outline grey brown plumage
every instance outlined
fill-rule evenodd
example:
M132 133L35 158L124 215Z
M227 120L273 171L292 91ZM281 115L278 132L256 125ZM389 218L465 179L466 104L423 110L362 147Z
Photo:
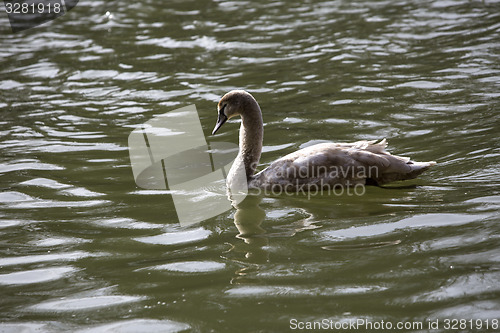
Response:
M242 119L239 140L239 153L228 174L227 180L229 185L237 179L237 170L244 170L248 186L252 188L270 189L274 187L280 187L287 190L309 190L313 188L338 186L354 186L358 184L385 184L390 182L415 178L430 167L437 163L433 162L415 162L406 157L393 155L386 151L387 141L384 139L379 142L366 140L349 143L321 143L298 150L276 160L263 170L254 175L261 154L263 137L263 123L261 110L256 100L248 92L241 90L234 90L223 96L218 105L219 117L213 133L217 131L227 119L240 115Z

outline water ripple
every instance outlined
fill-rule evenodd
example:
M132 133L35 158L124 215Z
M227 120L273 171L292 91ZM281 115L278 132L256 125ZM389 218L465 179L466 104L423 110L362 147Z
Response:
M74 252L33 255L21 256L8 257L0 258L0 266L24 265L29 264L36 263L40 263L54 261L72 261L87 257L103 255L103 254L90 253L82 251L72 251Z
M147 319L132 319L130 320L126 320L114 322L109 324L99 325L81 330L75 332L80 333L89 333L93 332L98 333L127 332L136 333L145 332L143 333L156 332L179 332L188 330L191 328L188 324L165 319L161 320Z
M182 231L174 232L169 232L159 235L136 238L134 240L141 242L151 244L169 245L186 244L200 241L206 239L211 235L210 231L202 228L198 228L198 229Z
M222 270L226 268L226 265L223 263L211 261L187 261L183 262L178 262L160 265L154 266L146 269L159 270L163 270L175 272L186 273L207 273Z
M98 308L114 306L143 300L143 297L119 295L112 295L108 296L104 295L105 296L96 296L76 298L71 298L53 301L48 301L31 306L29 309L37 311L68 311L91 310Z
M71 266L62 266L58 267L46 268L41 269L29 270L24 271L5 274L0 274L0 284L5 285L23 285L37 283L41 283L55 280L60 279L68 275L77 271L77 269Z
M348 286L333 288L325 287L305 288L290 286L244 286L242 287L237 287L226 290L226 294L231 297L284 297L307 296L307 295L321 297L321 296L350 295L367 294L380 292L386 290L387 288L379 286Z

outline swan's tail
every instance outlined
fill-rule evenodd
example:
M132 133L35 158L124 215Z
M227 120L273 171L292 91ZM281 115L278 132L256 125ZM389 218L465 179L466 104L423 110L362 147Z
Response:
M417 177L422 173L427 170L431 167L437 163L435 161L423 162L416 162L411 160L406 162L407 172L393 172L383 173L376 179L375 179L378 184L383 184L391 182L398 181L413 179Z
M386 151L387 141L384 139L378 142L376 141L364 141L365 145L364 149L383 159L378 163L380 174L371 178L378 184L383 184L395 181L399 181L413 179L437 163L435 161L423 162L416 162L409 159L411 158L393 155Z
M411 161L407 164L410 166L411 170L410 174L411 173L416 175L414 176L418 176L421 173L425 171L432 166L433 166L437 163L435 161L423 162L417 162Z

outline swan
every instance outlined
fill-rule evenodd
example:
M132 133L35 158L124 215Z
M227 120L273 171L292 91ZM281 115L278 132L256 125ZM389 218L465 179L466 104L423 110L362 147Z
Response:
M260 159L263 141L263 121L261 109L255 98L249 93L243 90L233 90L223 95L218 104L218 117L212 135L216 133L227 120L237 116L241 116L241 125L239 133L239 152L227 175L227 182L228 186L237 179L237 170L245 170L248 188L253 188L269 190L279 188L291 191L309 191L321 188L333 188L337 186L380 185L391 182L416 178L420 174L437 163L433 161L427 162L415 162L406 157L402 157L391 154L385 150L387 143L386 139L369 141L365 140L351 143L320 143L298 150L276 160L263 170L255 174L256 168Z

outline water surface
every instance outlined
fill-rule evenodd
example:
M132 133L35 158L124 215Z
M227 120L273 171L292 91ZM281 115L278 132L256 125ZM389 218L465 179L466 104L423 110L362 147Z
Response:
M440 331L446 318L500 320L500 166L500 3L493 1L200 1L81 2L66 15L45 25L14 34L10 32L6 15L0 15L0 293L0 331L170 331L234 332L234 328L256 332L288 331L291 320L340 322L364 318L372 321L415 322L441 321ZM272 196L225 213L185 229L179 225L171 196L163 191L142 190L134 184L126 140L131 131L154 116L187 105L196 104L208 142L237 142L238 123L229 121L214 138L209 136L215 122L217 101L228 89L245 88L257 98L264 113L265 137L261 166L316 140L348 141L388 138L390 152L423 161L434 160L439 164L403 188L367 188L365 195Z

